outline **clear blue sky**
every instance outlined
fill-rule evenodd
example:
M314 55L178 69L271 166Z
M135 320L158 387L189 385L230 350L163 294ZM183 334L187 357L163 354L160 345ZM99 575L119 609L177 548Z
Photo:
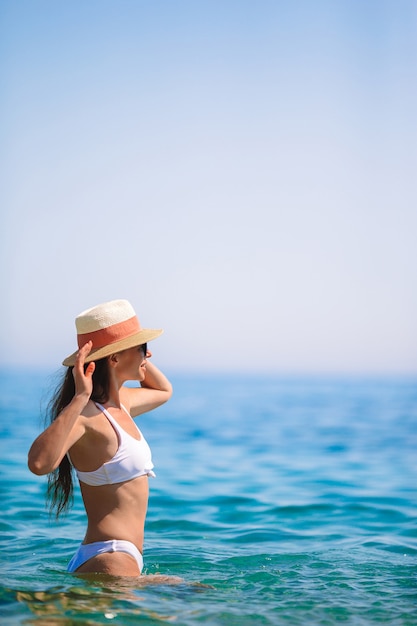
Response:
M413 0L200 0L71 0L2 0L0 8L2 277L1 363L56 365L75 348L75 316L83 309L113 298L129 298L145 326L165 328L165 334L153 344L154 360L166 368L259 371L385 373L417 372L417 3Z

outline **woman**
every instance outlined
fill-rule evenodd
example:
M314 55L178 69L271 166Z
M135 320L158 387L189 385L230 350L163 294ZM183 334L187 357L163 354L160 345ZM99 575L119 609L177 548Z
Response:
M154 476L150 448L132 418L154 409L168 400L172 394L171 384L158 368L147 360L153 355L147 349L147 342L162 334L162 330L142 329L131 305L125 300L117 300L99 305L80 314L76 319L78 351L64 360L63 365L68 366L65 378L52 403L52 424L34 441L28 455L28 464L31 471L38 475L50 474L48 492L58 514L68 506L72 493L72 465L77 473L88 521L87 529L83 542L69 564L67 571L81 573L104 573L116 576L139 576L143 567L144 527L148 501L148 476ZM133 388L124 387L124 383L131 380L140 382L140 386Z

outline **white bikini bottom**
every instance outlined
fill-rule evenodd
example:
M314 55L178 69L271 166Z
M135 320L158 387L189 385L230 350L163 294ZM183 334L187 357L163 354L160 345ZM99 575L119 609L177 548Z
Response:
M108 540L80 545L77 551L69 563L67 569L68 572L74 572L83 564L90 559L100 554L115 552L124 552L132 556L136 561L140 572L142 572L143 566L143 559L142 555L135 545L129 541L123 540Z

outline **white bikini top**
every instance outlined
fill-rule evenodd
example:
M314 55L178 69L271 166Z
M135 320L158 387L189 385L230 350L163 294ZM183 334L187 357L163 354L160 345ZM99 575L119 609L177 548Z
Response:
M94 403L102 411L113 427L116 432L118 438L119 446L113 458L106 462L97 469L93 471L85 472L75 469L78 479L82 482L92 486L98 486L110 484L114 484L128 481L140 476L146 475L155 477L153 467L151 451L149 446L136 424L135 425L141 438L137 440L124 430L103 406L98 403ZM126 408L122 405L127 414L131 417Z

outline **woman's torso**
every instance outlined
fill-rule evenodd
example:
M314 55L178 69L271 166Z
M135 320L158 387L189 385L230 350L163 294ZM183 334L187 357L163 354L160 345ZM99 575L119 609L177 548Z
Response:
M147 510L149 489L148 484L148 473L153 473L149 447L126 410L113 407L107 410L100 405L91 405L88 410L86 419L86 434L70 451L71 461L79 472L80 485L88 520L88 525L84 543L113 539L123 539L133 542L142 552L145 519Z

